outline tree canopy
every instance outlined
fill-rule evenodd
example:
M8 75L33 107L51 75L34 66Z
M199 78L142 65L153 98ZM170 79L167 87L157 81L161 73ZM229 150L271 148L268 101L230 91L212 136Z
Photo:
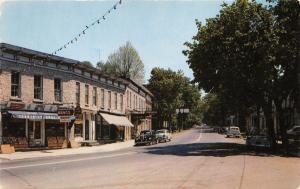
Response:
M154 108L157 113L157 117L158 121L157 126L161 127L163 121L168 121L172 123L177 123L177 118L176 109L181 108L189 108L190 110L186 121L190 125L193 123L201 123L201 112L200 108L201 104L201 96L200 92L196 86L192 84L188 78L184 76L181 71L176 72L169 69L158 68L154 68L151 72L151 76L149 80L148 88L154 95Z
M109 55L108 59L106 63L100 62L97 63L97 68L109 74L111 74L117 76L117 77L130 78L140 84L144 84L144 65L137 51L132 45L129 41L123 46L122 46L115 52L110 55Z
M295 73L297 62L296 56L298 47L296 41L297 25L299 17L299 4L296 0L286 1L276 1L268 7L254 1L245 1L240 0L232 3L231 5L223 4L219 15L214 18L207 19L205 25L196 20L198 30L197 34L193 37L191 42L184 43L188 49L183 52L188 58L187 62L194 73L195 81L206 91L212 91L217 94L221 102L235 111L240 109L244 110L254 105L263 108L267 121L267 125L271 136L273 127L271 118L272 108L272 102L277 99L283 100L296 86Z

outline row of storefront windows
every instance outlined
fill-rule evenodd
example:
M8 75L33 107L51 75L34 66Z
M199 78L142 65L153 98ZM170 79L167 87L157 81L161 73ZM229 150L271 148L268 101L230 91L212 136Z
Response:
M66 128L64 123L60 123L59 120L45 120L43 125L41 121L34 121L23 119L3 119L2 125L2 129L3 143L11 143L11 137L16 139L21 138L26 138L29 145L29 147L40 146L47 146L47 139L50 137L65 137ZM99 141L114 140L121 141L125 139L125 129L126 128L112 125L105 125L101 126L100 124L96 124L95 139ZM74 124L74 137L81 137L85 140L89 140L90 131L89 130L89 120L85 120L85 126L82 124ZM27 129L26 126L26 120L27 122Z

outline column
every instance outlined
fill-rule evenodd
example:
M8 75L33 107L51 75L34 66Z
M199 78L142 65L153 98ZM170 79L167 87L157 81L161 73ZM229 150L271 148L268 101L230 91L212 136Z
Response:
M0 144L2 144L2 138L3 136L2 129L3 131L2 126L3 128L2 123L2 112L0 112Z

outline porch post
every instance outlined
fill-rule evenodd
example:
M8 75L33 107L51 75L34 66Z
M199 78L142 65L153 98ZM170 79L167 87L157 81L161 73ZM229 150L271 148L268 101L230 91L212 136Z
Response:
M2 138L3 136L2 129L3 131L2 126L3 128L2 123L2 112L0 112L0 144L2 144Z

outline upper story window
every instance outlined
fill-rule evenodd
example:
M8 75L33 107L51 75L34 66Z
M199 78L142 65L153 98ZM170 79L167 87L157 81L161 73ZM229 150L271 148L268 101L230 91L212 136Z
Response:
M127 91L127 107L131 106L130 105L129 96L129 91Z
M97 106L97 88L95 87L93 87L93 105L96 106Z
M61 79L56 78L55 80L54 78L54 91L55 101L60 102L62 101L62 88Z
M20 73L18 72L12 71L11 74L11 96L14 97L18 97L22 96L20 94L21 83L20 85Z
M123 96L124 95L120 94L120 110L123 111Z
M89 103L89 85L85 85L85 104L88 105Z
M133 103L132 108L135 109L135 95L133 95Z
M108 91L108 108L111 109L111 91Z
M135 108L136 110L138 108L137 103L138 105L137 96L138 95L135 95Z
M76 104L80 104L80 83L78 82L76 82L76 95L75 93L76 97Z
M117 93L114 93L114 107L116 111L118 107L117 105L118 101L117 97Z
M101 95L100 93L101 97L101 107L105 108L104 107L105 98L104 89L101 89Z
M43 98L43 79L41 75L34 75L34 99L37 99L42 100Z

